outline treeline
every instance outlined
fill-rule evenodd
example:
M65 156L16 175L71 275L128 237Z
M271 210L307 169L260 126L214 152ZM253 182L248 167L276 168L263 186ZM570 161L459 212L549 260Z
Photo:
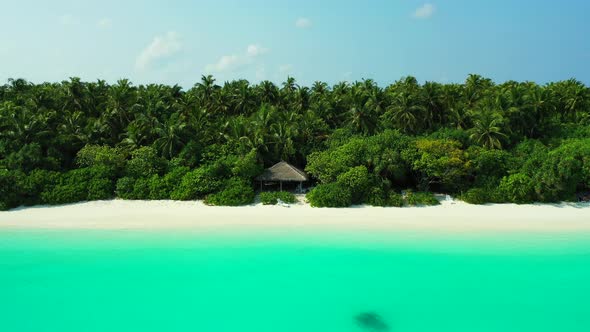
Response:
M472 75L462 84L419 83L410 76L382 89L371 80L331 85L317 81L310 88L299 86L292 77L279 86L265 80L255 86L242 79L220 85L209 75L187 91L177 86L153 85L135 86L125 79L112 86L103 81L88 83L75 78L59 83L33 84L22 79L12 80L0 87L0 209L9 209L20 205L57 204L117 197L128 199L205 199L208 204L237 205L250 203L254 197L253 178L266 167L283 160L304 168L312 175L317 185L307 196L313 206L346 206L359 203L388 206L432 201L424 192L433 191L457 195L472 203L576 200L576 193L590 190L590 89L574 79L541 86L531 82L508 82L497 84L480 76ZM407 188L413 192L403 200L399 194Z

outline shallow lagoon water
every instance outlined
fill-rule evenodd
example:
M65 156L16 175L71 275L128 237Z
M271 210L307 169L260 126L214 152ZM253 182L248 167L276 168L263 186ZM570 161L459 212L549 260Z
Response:
M489 234L441 234L413 232L386 233L318 230L260 231L227 233L179 231L29 230L1 230L0 235L0 331L36 331L155 331L328 332L367 331L354 319L363 313L376 313L391 331L590 331L590 234L505 233Z

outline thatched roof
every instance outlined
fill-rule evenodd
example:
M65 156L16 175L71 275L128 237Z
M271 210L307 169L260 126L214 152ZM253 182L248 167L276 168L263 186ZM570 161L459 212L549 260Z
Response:
M295 167L286 162L282 161L265 170L263 174L257 177L257 180L262 181L272 181L295 182L302 182L310 180L308 176L305 172Z

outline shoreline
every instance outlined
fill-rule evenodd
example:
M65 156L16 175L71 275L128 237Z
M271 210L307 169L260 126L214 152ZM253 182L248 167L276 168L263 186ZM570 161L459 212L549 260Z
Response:
M306 204L300 203L286 207L257 204L241 207L210 207L199 201L139 201L111 200L89 202L58 206L40 206L14 209L10 211L0 212L0 230L70 229L75 230L91 229L104 230L192 230L203 231L230 230L267 230L271 229L288 230L292 229L393 231L411 230L429 232L548 232L590 232L590 203L578 203L518 205L512 204L472 205L458 201L442 201L440 206L393 208L359 206L348 208L313 208Z

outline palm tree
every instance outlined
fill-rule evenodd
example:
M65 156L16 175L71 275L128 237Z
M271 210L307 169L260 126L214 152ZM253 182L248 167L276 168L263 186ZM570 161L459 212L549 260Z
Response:
M126 129L125 133L123 135L123 139L120 143L125 146L134 149L144 146L150 145L152 143L157 139L157 128L163 127L156 117L149 113L139 113L134 121L131 122Z
M523 107L526 110L528 121L526 136L530 138L536 138L540 134L539 132L544 126L547 119L553 115L555 109L550 90L541 87L533 83L528 83L522 97Z
M68 142L68 145L74 146L78 148L82 148L85 144L89 143L89 135L85 130L87 119L81 111L76 111L69 115L65 119L60 126L60 134L59 136L62 140L62 142Z
M323 96L330 91L327 83L319 81L315 81L311 89L312 96Z
M349 125L356 132L371 135L376 132L378 125L378 117L384 113L385 105L385 100L383 92L376 84L373 80L365 80L355 83L349 91L348 98L344 99L344 102L348 103Z
M431 82L426 82L422 88L423 94L422 98L424 102L425 106L426 120L426 125L427 129L433 129L434 125L444 125L445 118L443 110L443 100L441 96L441 85L437 83Z
M204 106L210 105L214 100L214 96L215 92L221 88L215 84L215 78L211 75L204 76L204 74L201 78L201 82L196 84L195 87Z
M386 109L386 105L385 96L382 90L377 87L373 89L366 92L366 97L365 106L373 111L377 117L384 113Z
M470 138L475 142L489 149L501 149L503 144L500 142L508 136L502 132L502 127L503 119L500 114L490 111L485 111L477 114L474 121L474 126L471 130Z
M119 144L119 145L129 149L131 151L139 148L142 146L148 145L148 141L146 137L142 131L135 123L131 123L128 127L123 139Z
M293 124L286 122L277 122L272 124L270 129L271 135L271 143L273 147L274 156L273 161L285 160L289 160L296 152L293 139L297 134L295 127Z
M286 81L282 84L283 86L280 91L280 105L282 109L291 109L296 102L296 94L300 87L296 82L296 80L292 77L288 77Z
M156 131L159 137L154 143L154 144L162 156L170 159L177 155L185 144L186 133L185 132L186 124L180 121L178 115L174 114L169 120L159 126Z
M590 108L590 90L584 86L584 84L574 79L570 79L568 80L550 85L550 88L554 91L557 104L557 110L562 113L562 118L570 121L577 122L579 114L588 113Z
M106 103L108 99L109 88L105 80L99 80L95 83L91 83L87 84L86 101L84 112L89 116L94 118L98 118L102 112L106 109Z
M283 82L283 86L281 90L281 92L283 92L287 94L294 93L298 88L299 90L299 86L296 82L295 78L289 76L285 82Z
M62 107L62 110L67 110L71 112L80 111L86 109L85 96L85 84L81 82L80 78L73 77L68 81L62 82L62 86L65 91L65 100Z
M19 97L26 96L29 91L34 88L34 85L31 83L22 78L16 79L9 78L8 81L9 88L8 90L8 94L12 96L12 99L18 99Z
M111 86L109 94L109 98L106 103L106 109L101 116L103 120L110 128L110 139L113 144L118 142L121 135L130 122L133 120L133 111L142 105L137 104L137 88L133 87L130 81L126 80L119 80L116 85Z
M465 106L463 105L461 96L463 89L461 85L457 84L447 84L442 86L440 93L440 99L442 110L440 116L440 123L443 127L448 125L457 128L464 128L466 125L467 116L464 114Z
M477 102L483 98L488 90L493 86L493 82L489 79L483 77L479 75L470 74L466 80L464 87L464 96L466 103L467 109L472 109L476 106Z
M299 139L301 144L302 150L305 149L311 150L317 142L326 138L329 131L329 129L324 119L320 117L312 110L308 110L301 115L297 121L298 125L297 131L299 135L295 139ZM303 156L307 155L306 151L299 151Z
M393 100L383 116L386 122L392 123L394 127L400 129L406 133L417 133L421 127L421 119L423 119L426 108L417 101L415 96L407 93L399 93L393 96Z
M270 126L276 118L277 110L275 107L269 105L263 104L260 108L254 115L253 113L252 122L253 126L258 130L263 131L267 131Z
M15 105L11 102L5 102L0 105L0 116L2 121L0 123L0 137L5 137L18 145L24 145L35 142L38 142L52 134L52 131L47 128L47 119L45 114L36 115L27 108Z
M377 127L377 119L374 113L368 108L361 104L353 104L348 112L349 114L349 124L352 129L356 132L368 135L370 135L374 133Z
M276 105L279 99L279 90L277 86L270 81L267 80L260 82L256 89L256 94L258 95L259 103L264 103L272 105Z
M239 80L225 85L223 90L227 90L231 105L230 110L231 114L249 114L251 109L255 106L255 101L251 89L247 80Z
M301 113L309 109L310 102L311 98L310 89L306 87L302 87L297 90L293 103L294 110L299 113Z

